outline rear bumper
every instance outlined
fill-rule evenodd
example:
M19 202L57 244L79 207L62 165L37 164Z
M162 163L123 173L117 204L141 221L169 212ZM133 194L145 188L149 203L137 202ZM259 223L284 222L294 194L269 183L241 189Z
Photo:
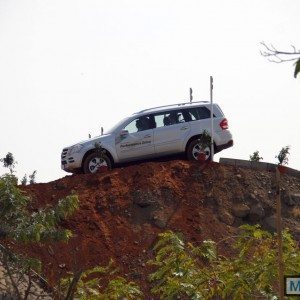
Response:
M225 149L229 148L233 146L233 140L230 140L228 143L220 145L215 147L215 153L217 153Z

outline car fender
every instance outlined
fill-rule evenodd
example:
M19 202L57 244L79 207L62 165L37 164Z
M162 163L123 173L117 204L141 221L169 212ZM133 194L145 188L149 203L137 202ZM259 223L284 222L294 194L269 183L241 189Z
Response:
M118 162L118 160L114 147L104 141L98 140L100 141L95 141L95 143L98 142L100 143L101 141L101 146L104 150L108 152L108 156L111 156L112 160L113 159L112 163L114 163ZM89 144L85 149L84 154L82 158L81 164L83 164L85 157L86 157L95 150L95 148L94 144Z

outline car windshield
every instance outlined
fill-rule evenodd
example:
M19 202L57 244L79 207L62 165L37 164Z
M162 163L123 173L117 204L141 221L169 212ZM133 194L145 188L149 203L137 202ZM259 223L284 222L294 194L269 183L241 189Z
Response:
M105 134L109 134L113 133L116 129L128 120L131 118L127 117L125 118L120 121L115 125L107 131L106 130Z

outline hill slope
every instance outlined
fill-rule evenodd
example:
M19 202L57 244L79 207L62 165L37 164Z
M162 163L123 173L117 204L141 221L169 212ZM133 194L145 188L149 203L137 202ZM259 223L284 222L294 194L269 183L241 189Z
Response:
M38 257L42 260L45 275L54 285L60 276L68 271L73 271L81 267L91 267L99 264L106 265L110 258L114 259L122 274L139 283L144 289L148 288L146 277L148 273L147 260L152 257L152 249L158 233L168 229L183 232L187 240L196 244L205 239L211 239L217 242L221 253L229 255L232 251L229 237L236 233L240 225L246 222L253 224L259 223L270 230L274 229L275 198L274 193L273 173L257 171L212 163L203 170L198 163L178 160L169 162L156 162L144 163L124 168L115 169L105 174L87 175L72 175L52 182L27 186L22 189L32 198L32 209L52 205L73 191L80 197L80 208L63 226L72 230L75 235L67 244L61 243L53 245L27 246L19 251ZM290 228L296 237L300 237L300 205L299 197L300 189L300 179L283 175L282 179L283 191L282 196L284 225Z

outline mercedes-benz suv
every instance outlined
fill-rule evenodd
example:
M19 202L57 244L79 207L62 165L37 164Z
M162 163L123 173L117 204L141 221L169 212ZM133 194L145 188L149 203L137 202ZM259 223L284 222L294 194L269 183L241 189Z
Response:
M79 171L86 173L94 173L102 171L104 169L109 169L120 163L165 156L178 153L185 153L188 159L193 160L197 160L200 149L199 140L204 131L211 133L211 106L209 102L201 101L202 102L183 103L151 108L140 111L122 120L106 133L102 135L64 148L61 155L61 168L68 172L75 173ZM228 129L228 122L219 106L213 103L213 128L214 154L233 145L232 135ZM206 159L211 158L210 147L206 147L205 151ZM102 152L99 155L99 144Z

